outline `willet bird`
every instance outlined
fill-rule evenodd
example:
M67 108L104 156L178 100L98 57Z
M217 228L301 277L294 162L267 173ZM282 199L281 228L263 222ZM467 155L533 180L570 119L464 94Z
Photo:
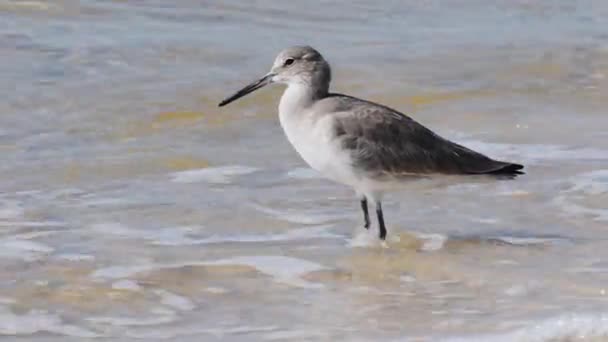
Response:
M522 165L508 162L498 161L441 137L404 114L385 106L350 96L330 92L331 71L328 63L318 51L308 46L296 46L285 49L278 54L269 73L219 103L220 107L272 83L287 84L278 107L280 123L288 139L300 156L313 168L329 179L353 187L359 199L364 219L364 227L370 229L368 201L375 206L378 224L379 238L384 240L387 234L385 226L381 202L383 193L394 188L406 179L419 176L448 175L488 175L513 177L521 173Z

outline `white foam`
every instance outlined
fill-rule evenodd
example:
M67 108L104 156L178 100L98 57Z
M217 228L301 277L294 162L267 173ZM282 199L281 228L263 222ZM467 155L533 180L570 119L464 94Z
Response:
M484 218L478 217L476 218L471 218L473 221L485 224L495 224L499 223L499 220L496 218Z
M174 246L179 245L191 245L196 244L196 239L189 237L189 235L203 229L201 227L189 226L179 226L177 227L170 227L153 230L139 231L140 237L151 242L151 243L161 245L170 245Z
M608 151L595 148L572 148L568 146L551 144L508 144L492 143L476 140L465 139L463 141L466 146L472 149L502 158L517 157L517 159L523 162L530 162L548 160L578 160L585 159L604 160L608 159Z
M608 170L597 170L592 172L580 174L575 176L570 179L571 186L555 197L554 202L563 210L570 215L576 216L587 215L593 216L594 220L603 221L608 221L608 209L588 207L577 202L584 200L595 200L599 202L603 201L603 198L608 195Z
M406 274L399 277L400 281L407 283L412 283L417 281L415 276L414 276L410 274Z
M33 228L56 227L61 227L65 226L65 223L56 221L9 221L5 222L0 222L0 227L18 227Z
M116 279L125 278L135 275L139 273L159 268L170 267L156 264L144 264L146 265L141 265L123 266L119 265L102 268L98 269L91 274L91 277L98 280Z
M224 327L210 328L200 327L200 323L195 326L165 326L161 328L156 328L151 327L145 330L127 330L124 335L127 337L145 340L162 340L181 341L180 337L189 336L212 335L218 340L227 335L242 335L256 333L261 333L275 331L279 328L276 326L256 326L240 325L233 327ZM196 340L205 340L200 338Z
M29 335L41 332L47 332L61 335L84 338L93 338L102 336L94 332L80 327L63 323L59 316L48 313L44 311L38 311L34 310L22 315L16 315L4 306L0 306L0 335Z
M332 227L332 225L320 225L318 226L311 226L303 228L290 230L282 234L277 234L273 241L296 240L300 239L317 238L343 238L341 235L335 234L328 231L328 229Z
M444 339L443 341L455 342L466 341L470 342L477 341L509 342L514 341L540 342L553 341L565 341L589 339L608 339L608 314L581 314L573 313L544 319L513 331L502 333L484 335L460 337Z
M129 199L125 198L98 198L95 197L91 198L86 198L79 202L80 207L122 207L127 206L133 203L133 201Z
M509 296L514 297L520 297L525 295L529 293L531 289L527 286L523 284L516 284L504 290L504 293Z
M253 173L259 169L247 166L235 165L234 166L212 167L208 168L183 171L173 173L170 175L172 182L183 183L187 183L206 182L214 184L229 184L235 176L240 176Z
M423 245L420 248L420 250L429 252L434 251L440 250L445 244L448 239L448 237L444 235L438 234L434 234L416 233L417 237L423 241Z
M187 298L173 293L163 289L158 289L153 292L160 297L161 303L172 308L183 311L190 311L197 307L192 301Z
M11 237L9 238L0 239L0 258L20 259L28 261L33 261L38 260L44 256L54 251L52 247L37 242L20 239L16 239Z
M112 283L112 289L122 290L135 291L139 291L143 288L140 286L135 282L131 280L125 279Z
M147 230L132 228L119 223L108 222L91 225L90 230L98 234L114 236L121 238L142 239L150 242L151 244L165 246L175 246L198 245L222 243L285 241L300 240L316 238L342 238L342 236L329 232L328 229L332 227L331 225L325 225L313 226L297 229L293 229L277 234L257 234L215 235L202 238L195 238L188 235L201 231L201 227L186 226Z
M354 247L383 247L387 248L390 246L386 243L397 243L401 240L399 236L395 234L389 235L388 234L387 241L383 241L379 239L377 230L372 228L368 230L357 227L353 237L350 241L349 246ZM444 235L438 234L414 233L415 235L422 243L420 250L427 252L439 250L444 247L445 243L448 239L448 237Z
M579 267L572 267L565 269L566 272L575 273L608 273L608 267L602 266L583 266Z
M593 216L595 221L608 221L608 210L604 209L599 209L591 208L570 202L569 201L571 200L564 196L560 196L562 195L556 197L554 201L560 206L562 210L563 210L570 215L574 216L578 216L589 215Z
M8 304L12 304L16 303L16 299L8 297L0 297L0 304L6 305Z
M608 193L608 170L596 170L594 171L577 175L570 180L574 184L565 192L582 192L588 195L599 195Z
M90 226L89 230L93 232L99 233L105 235L112 235L128 237L133 237L134 231L128 227L120 223L114 222L106 222L102 223L97 223ZM136 234L135 237L137 237L141 234Z
M154 239L153 244L170 246L181 245L197 245L223 243L236 243L289 241L301 240L315 238L331 238L338 239L343 237L339 235L328 232L327 229L331 227L330 225L321 225L323 226L312 227L290 230L284 233L276 234L267 234L245 235L244 234L234 235L212 236L199 239L190 238L182 236L178 238L162 239ZM152 238L150 235L148 239Z
M41 231L33 231L22 233L15 234L11 235L13 238L18 239L26 239L26 240L49 236L57 233L60 231L54 230L43 230Z
M63 260L76 262L85 261L91 261L95 259L96 258L92 255L82 254L74 254L67 253L63 254L60 254L56 255L56 258Z
M225 288L221 287L206 287L204 290L209 293L214 294L225 294L229 292L229 290Z
M553 238L531 237L523 237L501 236L496 237L491 239L498 241L504 242L508 244L515 245L525 246L530 245L554 245L564 243L568 240L561 238Z
M324 266L306 260L284 256L242 256L232 258L209 261L200 261L184 262L169 264L156 264L152 263L139 265L121 266L117 265L99 269L92 273L92 277L97 280L108 280L132 277L138 273L161 269L176 268L187 266L241 265L250 266L267 275L273 277L275 281L295 286L308 287L318 287L317 285L307 282L300 278L304 274L314 271L326 269Z
M54 4L49 4L45 2L28 0L26 1L19 1L11 2L13 1L8 2L4 1L0 5L5 6L9 8L13 8L17 9L21 8L23 9L34 10L47 11L58 7Z
M67 197L72 197L82 195L87 193L83 190L78 188L61 188L63 189L53 190L55 191L46 192L41 196L37 196L39 197L50 200L54 200L58 198Z
M155 326L161 324L165 324L173 322L177 320L177 314L172 310L166 308L156 307L147 311L152 315L140 317L123 317L103 316L86 318L87 321L96 324L118 326Z
M23 207L19 202L13 201L2 201L0 204L0 220L14 220L22 217L25 211Z
M306 260L291 257L281 256L243 256L219 260L207 264L220 265L228 265L237 264L250 266L265 274L273 277L276 281L296 286L307 287L320 287L316 285L307 282L300 278L303 275L310 272L327 269L323 266Z
M298 341L331 340L328 332L312 331L307 329L305 330L285 330L270 332L265 334L263 338L264 340L271 341L277 340L284 341Z
M92 225L90 228L91 231L102 235L113 236L120 238L140 239L152 241L156 244L165 245L185 245L194 244L192 239L186 236L190 233L199 228L189 226L165 228L159 229L154 229L146 230L133 228L116 222L106 222Z
M268 214L278 219L293 223L302 224L321 224L342 219L346 217L344 213L328 214L322 214L317 212L291 209L285 209L279 210L255 204L250 204L250 206L261 212Z
M357 227L352 238L349 242L349 247L377 247L381 245L381 241L378 237L378 233L373 229L361 229L361 227Z
M491 241L498 241L513 245L523 246L534 245L551 245L564 244L569 242L567 239L558 237L523 237L501 236L487 238ZM422 244L419 249L420 251L429 252L440 250L444 247L449 238L448 236L441 234L433 234L417 232L412 232L415 236ZM349 244L352 247L376 247L382 245L382 241L378 239L377 232L373 229L367 230L358 228L355 233ZM388 242L399 242L400 239L398 235L393 234L388 236Z
M286 175L290 178L299 179L311 179L322 178L322 176L315 170L311 168L295 168L295 169L288 171Z

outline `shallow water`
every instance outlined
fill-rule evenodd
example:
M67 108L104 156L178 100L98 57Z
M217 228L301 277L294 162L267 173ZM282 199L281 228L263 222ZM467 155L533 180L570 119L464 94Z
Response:
M0 103L0 335L26 341L124 340L237 341L345 340L356 341L563 341L577 338L594 341L608 339L608 98L608 4L603 1L459 1L455 2L425 1L288 2L126 1L0 1L0 92L5 95ZM403 191L389 195L384 204L390 239L384 248L363 230L358 204L350 190L324 180L305 166L285 140L275 115L280 88L261 91L219 111L217 101L267 71L275 54L285 46L304 43L317 47L334 66L334 89L397 107L447 137L495 157L524 163L528 174L513 181L459 180L416 181Z

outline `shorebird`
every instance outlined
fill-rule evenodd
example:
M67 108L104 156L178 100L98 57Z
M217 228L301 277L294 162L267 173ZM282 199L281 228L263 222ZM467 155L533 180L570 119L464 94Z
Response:
M475 151L441 137L403 113L383 105L346 95L330 92L331 70L329 64L318 51L309 46L296 46L285 49L278 54L269 73L220 102L221 107L269 84L278 83L287 85L278 107L280 123L289 141L305 162L327 178L353 188L360 202L365 228L370 229L368 202L375 206L379 238L384 241L387 235L381 203L383 193L393 189L402 182L413 177L441 175L488 175L514 177L522 173L523 165L495 160Z

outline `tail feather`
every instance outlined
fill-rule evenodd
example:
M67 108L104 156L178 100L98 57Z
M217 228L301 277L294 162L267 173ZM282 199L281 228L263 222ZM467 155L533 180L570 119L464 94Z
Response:
M491 174L502 174L519 175L524 174L524 172L519 170L521 170L525 167L523 165L514 163L507 163L507 164L500 168L492 171L488 173Z
M509 175L513 176L525 174L521 171L524 167L523 165L514 163L502 162L497 161L494 167L488 170L483 171L478 173L480 174L501 175Z
M525 167L520 164L496 160L458 144L449 142L447 150L453 153L449 154L459 156L455 162L459 165L460 172L464 174L477 175L489 175L506 176L509 178L524 174L521 170Z

